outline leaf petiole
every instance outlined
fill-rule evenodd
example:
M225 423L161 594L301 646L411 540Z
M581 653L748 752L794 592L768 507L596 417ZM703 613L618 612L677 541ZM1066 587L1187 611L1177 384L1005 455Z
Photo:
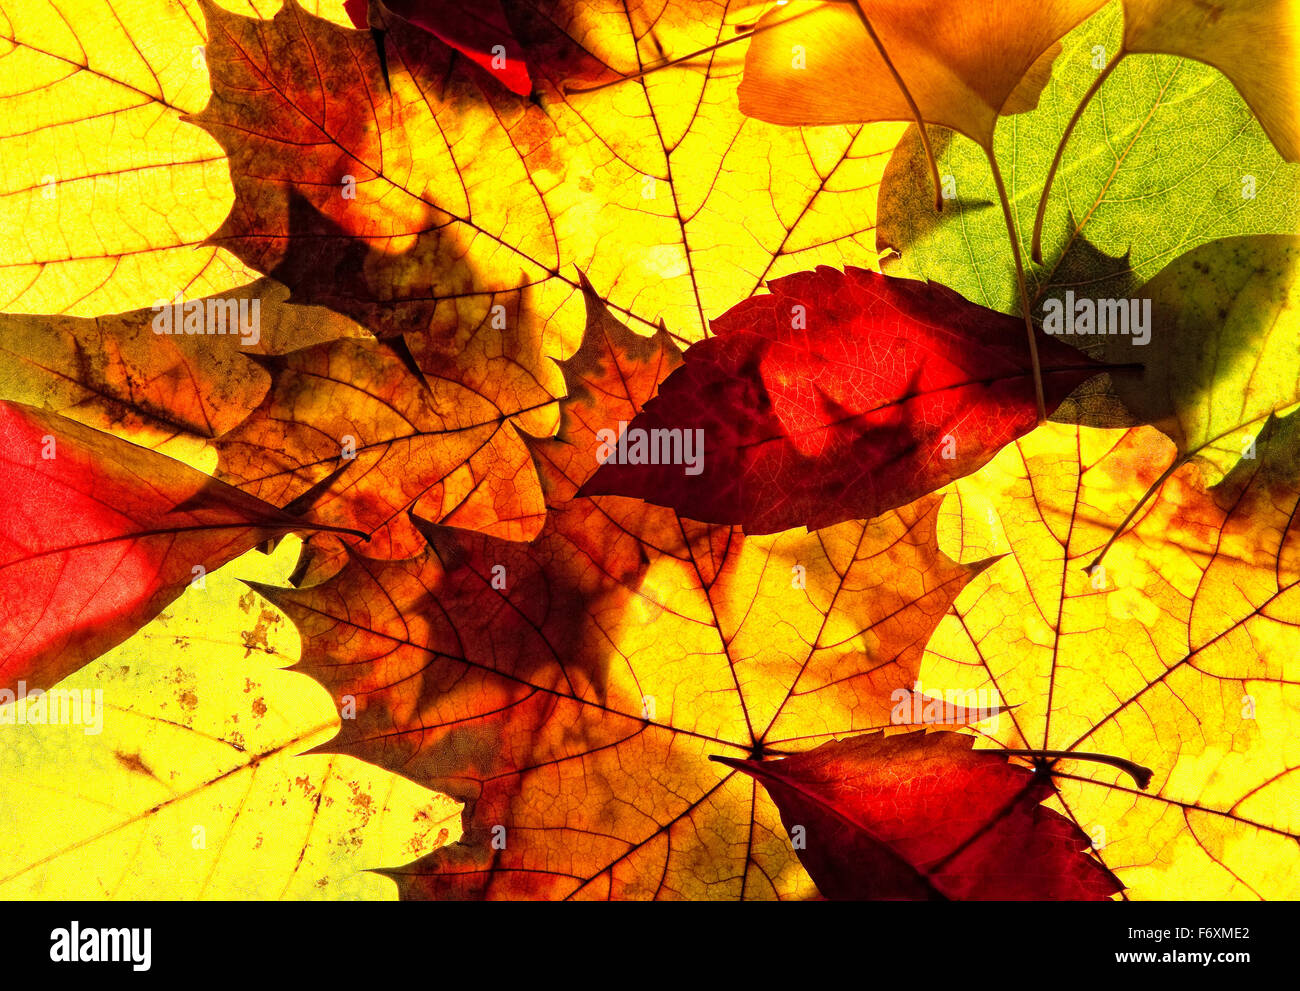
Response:
M1028 340L1036 399L1038 424L1042 424L1047 419L1041 369L1025 276L1021 248L1005 185L991 145L984 148L991 170L1002 208L1015 263L1017 283Z
M1176 458L1146 491L1111 535L1093 560L1084 570L1090 575L1100 566L1104 557L1114 543L1128 528L1140 510L1176 471L1190 460L1189 454Z
M1037 763L1045 764L1061 759L1090 761L1111 766L1121 770L1130 775L1141 790L1147 790L1153 774L1151 769L1126 759L1098 753L1051 750L1019 750L1009 749L1001 752L1011 755L1032 758Z
M922 114L912 95L876 33L867 14L862 0L855 0L853 5L864 27L893 78L899 90L910 109L919 132L923 148L931 174L935 197L935 212L942 212L943 206L942 186L937 167L937 163Z
M1042 264L1041 234L1051 188L1063 157L1064 151L1072 133L1081 118L1083 113L1105 81L1127 53L1122 47L1115 56L1101 71L1086 92L1070 120L1061 138L1042 190L1036 214L1031 247L1031 257L1036 264Z

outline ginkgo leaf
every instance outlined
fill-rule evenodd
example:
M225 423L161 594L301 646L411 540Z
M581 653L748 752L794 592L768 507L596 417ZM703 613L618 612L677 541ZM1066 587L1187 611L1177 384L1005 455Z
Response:
M609 435L602 466L581 491L585 495L628 495L676 509L681 515L704 522L738 524L751 535L870 518L908 503L983 465L1005 444L1036 426L1035 394L1021 321L969 303L943 286L882 276L865 270L823 268L770 281L769 292L744 301L713 322L714 336L689 348L683 368L670 377L642 414ZM1048 412L1101 367L1072 348L1038 332Z
M1300 236L1258 235L1210 242L1179 257L1140 290L1141 297L1152 300L1153 351L1140 382L1128 378L1116 380L1117 393L1132 410L1168 433L1182 453L1195 456L1210 485L1219 482L1244 455L1253 454L1255 440L1270 415L1300 402L1300 291L1296 284ZM1146 356L1124 338L1106 338L1107 358L1128 362Z
M957 568L934 550L934 499L868 522L762 539L684 522L669 511L626 500L576 497L577 487L596 469L597 430L633 415L677 360L667 335L641 339L595 308L582 349L563 366L571 391L558 438L533 442L551 510L538 540L525 545L440 527L427 527L431 550L408 561L378 562L359 557L327 583L303 590L257 587L288 613L303 635L303 670L358 707L327 749L360 756L467 802L464 841L392 874L407 897L769 897L812 894L771 808L742 777L710 763L709 754L790 753L836 735L891 725L891 693L911 691L918 657L931 630L979 565Z
M1247 234L1300 233L1300 200L1294 193L1300 169L1282 162L1246 106L1220 73L1195 62L1163 56L1112 62L1121 44L1122 20L1118 7L1107 7L1065 39L1063 54L1037 108L1001 131L994 150L1006 165L1006 183L1019 230L1027 235L1057 141L1086 90L1113 64L1113 76L1083 115L1062 161L1042 229L1043 264L1029 266L1026 273L1033 317L1041 322L1050 306L1065 305L1067 292L1094 303L1138 299L1138 288L1184 252L1210 241ZM954 197L941 217L934 213L927 190L915 178L925 166L921 145L912 134L902 141L881 187L879 245L893 254L883 269L892 274L941 281L974 302L1007 312L1019 310L1014 263L1000 247L1006 235L984 153L968 143L936 136L933 143ZM1116 364L1178 362L1179 338L1155 334L1147 345L1124 348L1133 337L1066 336L1065 341ZM1061 412L1072 420L1100 426L1131 425L1135 420L1106 381L1105 389L1085 403L1068 402ZM1285 374L1260 380L1256 386L1291 392ZM1129 380L1131 390L1141 389L1136 373Z
M208 91L201 18L189 3L111 2L107 0L37 0L6 6L0 14L0 62L7 80L0 92L0 159L6 163L0 181L0 311L92 316L144 307L183 290L193 298L226 291L256 278L256 274L219 247L202 245L231 207L231 195L224 155L210 136L180 119L202 106Z
M1133 52L1162 53L1197 60L1221 70L1244 98L1278 152L1291 163L1300 162L1300 130L1295 123L1300 77L1294 58L1300 48L1300 18L1290 0L1227 0L1221 3L1198 2L1194 8L1161 0L1124 0L1124 39L1111 59L1106 46L1094 46L1093 68L1100 69L1065 125L1044 182L1035 217L1032 256L1042 263L1042 230L1054 182L1076 127L1111 75ZM1243 198L1254 198L1255 175L1242 174ZM1257 39L1267 37L1269 42L1261 47Z
M0 402L0 449L5 479L0 491L0 514L7 521L0 556L0 591L6 606L0 629L0 685L11 687L19 681L44 689L130 635L185 589L187 584L259 544L303 525L295 517L169 458L56 415L11 402Z
M458 804L351 758L302 756L302 752L332 735L339 719L318 685L276 669L295 660L296 636L284 619L233 576L278 581L293 564L292 539L273 556L250 553L186 592L138 633L39 698L35 694L0 706L4 745L0 769L0 813L10 825L0 848L0 897L9 900L375 899L395 896L394 885L366 869L405 861L458 835ZM60 722L59 710L79 718Z
M504 351L537 375L555 374L541 353L562 354L577 346L585 319L578 269L601 287L611 307L641 331L667 324L686 341L703 337L707 314L721 312L773 276L823 263L874 265L874 188L899 129L894 125L825 129L809 135L748 120L734 108L740 55L723 49L700 61L592 92L566 93L567 61L537 76L537 104L483 79L481 70L423 31L396 20L384 39L390 87L386 87L372 37L310 16L291 0L269 21L236 16L208 4L213 95L206 109L193 117L227 149L237 202L213 241L290 286L296 297L330 306L357 319L379 337L424 333L460 349L467 339L500 336L499 319L530 348ZM596 79L617 80L667 56L695 52L734 34L721 9L677 0L612 18L585 3L570 2L515 28L525 49L547 44L581 59ZM553 428L553 420L524 428L540 436Z
M824 743L812 751L773 761L716 759L759 780L777 804L787 831L804 830L799 857L823 894L830 898L866 900L1105 900L1122 889L1113 874L1087 855L1090 839L1075 823L1039 804L1053 792L1046 775L1012 764L997 751L971 750L975 738L960 733L921 731L896 737L877 733Z
M921 677L931 689L995 691L1020 703L990 736L1003 746L1062 752L1052 768L1056 807L1092 837L1099 858L1118 876L1133 899L1295 898L1300 892L1299 744L1295 732L1300 705L1295 657L1300 649L1300 591L1295 522L1300 500L1300 434L1295 417L1273 422L1259 441L1258 458L1242 460L1221 485L1208 490L1192 464L1175 471L1111 548L1101 568L1085 570L1142 494L1175 459L1174 445L1150 426L1124 432L1048 425L1009 446L982 471L956 483L943 511L940 544L965 561L1005 555L967 588L928 646ZM1154 773L1146 790L1120 771L1067 755L1097 753L1147 766Z
M1049 76L1057 41L1102 6L1105 0L970 0L959 5L912 0L872 0L866 8L879 39L914 99L924 121L958 130L984 147L991 147L998 116L1031 110ZM761 18L747 55L739 96L742 112L759 119L782 124L837 124L872 121L913 121L915 117L899 88L891 80L878 48L865 30L853 3L802 2L775 7Z
M1063 299L1066 290L1094 298L1124 298L1184 252L1209 241L1245 234L1286 234L1300 232L1299 168L1283 163L1243 101L1219 73L1195 62L1167 57L1123 59L1082 117L1062 161L1043 227L1042 265L1030 265L1026 272L1035 318L1041 320L1046 299ZM888 273L943 282L970 300L1008 313L1018 310L1014 267L1004 248L1006 234L984 153L966 142L934 140L942 172L952 177L950 207L936 216L925 184L916 181L925 165L919 143L913 135L901 142L880 189L878 247L901 255L885 265ZM1036 110L1019 117L1000 133L994 149L1003 163L1010 201L1025 243L1056 144L1081 97L1121 45L1122 20L1118 7L1107 7L1069 36Z
M1182 3L1177 0L1123 0L1125 24L1124 45L1127 52L1169 54L1195 59L1215 67L1229 79L1248 104L1282 157L1291 162L1300 162L1300 13L1290 0L1215 0L1204 5Z
M212 298L224 305L257 300L257 332L235 333L212 334L159 333L154 326L162 311L153 307L105 317L88 318L0 314L0 394L11 400L41 407L156 449L178 435L190 434L210 440L236 427L261 402L271 382L266 372L243 356L284 352L337 337L358 336L364 332L348 319L324 308L284 305L286 291L269 280L261 280ZM195 301L207 311L208 299Z

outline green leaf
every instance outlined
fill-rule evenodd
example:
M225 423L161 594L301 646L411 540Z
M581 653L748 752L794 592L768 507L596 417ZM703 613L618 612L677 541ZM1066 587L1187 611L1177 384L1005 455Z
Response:
M1065 151L1044 224L1043 265L1029 265L1027 277L1036 320L1042 321L1044 301L1070 290L1095 298L1123 298L1183 253L1208 241L1241 235L1300 232L1300 167L1284 163L1232 84L1215 69L1194 61L1167 56L1134 54L1122 61L1088 106ZM879 192L878 247L902 253L884 269L890 274L937 279L975 302L1012 313L1018 310L1013 263L988 166L980 147L959 135L935 135L941 177L952 176L956 194L941 215L933 211L919 139L913 130L896 150ZM1036 110L1001 121L994 145L1008 188L1026 258L1040 192L1065 126L1102 66L1098 45L1110 59L1119 49L1123 26L1119 8L1111 5L1068 36Z
M1193 249L1166 267L1138 293L1152 301L1152 349L1159 359L1147 362L1142 379L1116 378L1116 390L1126 405L1143 419L1158 426L1178 444L1181 453L1196 456L1208 484L1217 484L1243 456L1254 457L1254 441L1270 415L1300 402L1300 287L1295 280L1300 257L1300 236L1260 235L1221 240ZM1108 361L1131 361L1142 350L1123 337L1106 337L1104 354Z

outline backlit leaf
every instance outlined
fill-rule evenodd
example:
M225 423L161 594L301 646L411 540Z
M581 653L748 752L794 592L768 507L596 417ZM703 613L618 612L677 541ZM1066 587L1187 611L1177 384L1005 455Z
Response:
M228 151L237 203L213 240L310 300L351 315L379 337L426 332L459 348L471 337L493 337L495 307L501 307L535 374L554 374L535 354L567 352L578 345L584 318L579 269L604 291L610 306L641 332L666 324L688 341L703 336L708 315L722 312L771 277L821 264L874 264L874 186L899 132L897 126L831 128L805 134L748 120L735 107L741 53L723 48L704 60L590 92L569 92L572 76L611 83L672 55L684 55L732 37L742 15L682 0L613 16L575 0L515 25L523 46L547 45L570 58L544 62L537 104L509 92L429 34L399 20L385 34L390 93L369 32L351 31L311 16L291 0L269 21L236 16L207 4L214 96L195 118ZM526 429L547 433L554 420Z
M990 690L1020 703L990 736L1004 747L1103 754L1150 768L1154 774L1146 790L1120 770L1084 760L1059 760L1053 770L1057 798L1050 803L1093 837L1098 857L1118 876L1133 899L1295 898L1300 822L1296 793L1300 750L1294 730L1300 713L1300 686L1294 660L1300 647L1300 595L1295 518L1300 499L1296 416L1270 424L1255 460L1243 460L1220 486L1208 490L1194 465L1175 472L1110 550L1100 570L1085 570L1131 507L1174 457L1174 445L1151 427L1126 432L1050 425L1014 443L980 472L957 482L944 510L939 544L966 561L1006 554L974 581L936 631L921 670L927 688Z
M1142 377L1117 379L1117 392L1129 407L1167 432L1183 453L1195 456L1210 484L1220 481L1245 454L1253 457L1255 440L1270 415L1300 402L1300 301L1295 282L1300 236L1258 235L1210 242L1178 258L1141 289L1141 296L1153 300L1152 332L1162 344L1145 364ZM1106 338L1106 352L1120 361L1134 358L1138 352L1119 339Z
M196 298L244 284L258 275L225 251L202 243L218 226L232 203L225 156L212 138L180 118L202 107L208 93L202 22L193 6L133 0L35 0L6 6L0 14L0 60L6 80L0 91L0 159L6 163L0 179L0 310L90 316L142 308L182 290Z
M1052 792L1046 776L1037 776L994 752L971 749L971 736L940 731L887 737L880 732L824 744L814 750L777 761L723 761L760 781L779 806L787 830L804 829L807 833L801 859L824 895L842 899L1104 900L1122 888L1113 875L1086 854L1090 838L1065 817L1038 804Z
M0 488L0 513L7 522L0 558L0 589L5 605L0 633L0 685L11 687L21 679L31 687L45 688L130 635L185 589L187 584L264 541L302 525L293 516L168 458L55 415L11 402L0 402L0 457L6 481Z
M596 309L582 350L564 369L572 391L559 438L534 444L552 512L536 542L520 544L445 528L426 528L432 549L409 561L379 562L358 558L327 583L304 590L258 588L291 616L303 636L302 666L336 696L355 696L359 711L327 749L357 755L467 802L464 840L393 874L407 897L785 897L812 894L771 806L752 782L709 761L709 756L793 753L838 735L890 725L891 693L911 690L922 645L956 594L981 568L954 566L934 549L935 501L809 534L751 538L729 528L703 528L665 510L626 500L576 497L576 489L596 467L596 430L634 415L657 378L675 362L665 334L655 344L633 336Z
M265 279L211 298L222 307L257 299L257 333L236 334L234 319L227 334L159 333L154 326L163 311L152 307L101 318L64 317L0 314L0 388L7 399L41 407L155 449L186 434L211 440L241 423L267 392L269 375L245 356L276 353L301 348L321 340L362 334L355 324L340 315L321 308L284 305L285 289ZM208 299L190 301L207 311Z
M1182 254L1205 242L1245 234L1291 234L1300 230L1300 168L1283 163L1244 102L1217 71L1189 60L1155 56L1125 59L1089 105L1066 148L1043 228L1043 265L1027 267L1034 319L1042 320L1044 299L1062 298L1066 290L1096 298L1125 297ZM1006 312L1018 312L1013 263L1004 250L1007 235L983 151L959 138L935 144L941 172L952 176L955 199L937 216L925 185L920 146L914 136L901 143L880 193L880 246L902 254L884 269L892 274L939 280L970 300ZM1027 247L1040 194L1057 144L1082 95L1119 48L1123 28L1120 10L1107 6L1064 40L1064 50L1035 110L1007 121L995 144L1022 239Z
M295 659L296 638L284 619L233 576L278 580L293 566L293 540L271 558L254 552L208 578L204 588L192 588L127 641L64 681L52 693L0 705L4 745L0 767L0 811L7 823L30 823L33 828L9 828L0 851L0 896L7 900L381 899L395 896L394 886L367 868L405 861L458 835L458 805L350 758L302 756L302 752L333 734L338 718L321 691L305 679L276 670ZM65 705L76 719L61 723L54 715Z
M674 508L684 516L706 522L739 524L751 535L870 518L910 502L983 465L1004 444L1036 426L1036 405L1022 322L969 303L942 286L886 277L864 270L823 268L771 281L770 292L742 302L712 323L715 336L688 349L684 364L625 431L610 430L604 462L582 494L631 496ZM1049 411L1101 367L1073 349L1040 333L1038 342Z
M865 6L881 43L914 98L924 121L953 128L985 147L991 145L998 116L1032 109L1049 75L1057 41L1101 6L1104 0L968 0L960 5L912 0L874 0ZM759 119L782 124L834 124L915 119L852 3L803 2L775 7L758 22L758 32L749 49L740 94L741 110Z
M1300 11L1288 0L1218 0L1204 4L1187 4L1172 0L1124 0L1126 50L1137 53L1161 53L1182 56L1206 63L1222 71L1242 95L1280 153L1289 162L1300 162L1300 70L1296 69L1300 53Z

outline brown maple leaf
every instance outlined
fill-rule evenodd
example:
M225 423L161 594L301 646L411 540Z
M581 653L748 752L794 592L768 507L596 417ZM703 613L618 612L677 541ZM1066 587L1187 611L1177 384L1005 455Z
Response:
M258 588L291 616L304 637L302 669L322 682L341 705L356 708L329 749L354 754L466 801L464 840L394 874L407 897L782 897L813 893L768 803L745 777L709 761L711 753L748 757L795 752L834 736L890 725L891 691L910 691L923 645L955 596L982 566L954 566L934 545L937 501L931 498L869 522L847 523L812 534L750 538L731 528L694 525L668 510L625 499L577 497L577 488L596 469L597 430L633 417L680 358L666 334L647 339L628 332L589 292L590 319L582 348L562 365L569 389L558 437L532 443L551 512L539 537L529 545L427 525L430 550L411 560L380 562L358 557L330 581L306 590Z
M164 311L174 309L175 300L164 300L148 308L94 318L48 315L0 314L0 392L8 399L46 408L90 426L155 449L178 438L212 440L234 429L256 409L270 386L270 377L256 362L256 356L275 355L338 338L362 336L364 332L348 318L324 308L286 304L287 290L270 279L260 279L243 287L211 297L182 301L181 306L197 304L206 315L212 302L224 307L256 304L256 333L209 334L161 333L155 328Z

